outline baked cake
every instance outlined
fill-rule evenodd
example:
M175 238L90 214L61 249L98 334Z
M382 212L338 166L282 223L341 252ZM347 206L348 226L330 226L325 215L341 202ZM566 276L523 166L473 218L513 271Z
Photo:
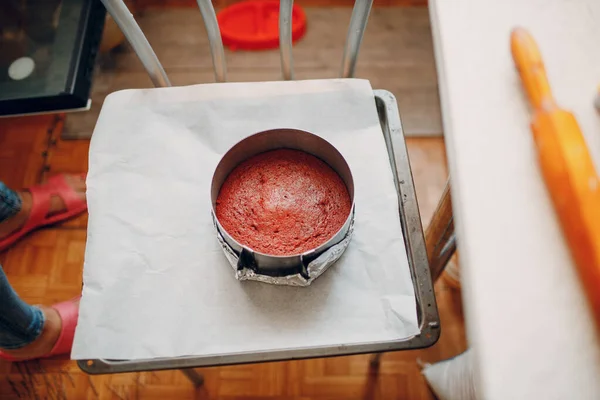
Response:
M276 256L297 255L317 247L326 242L343 226L351 210L351 200L346 185L338 174L327 164L318 158L305 152L291 149L277 149L256 155L241 163L228 175L219 192L216 203L216 215L223 228L237 241L255 251Z

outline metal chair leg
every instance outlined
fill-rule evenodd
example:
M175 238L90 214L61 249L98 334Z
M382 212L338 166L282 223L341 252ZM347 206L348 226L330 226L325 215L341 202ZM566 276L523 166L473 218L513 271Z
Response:
M223 44L220 30L213 5L210 0L197 0L198 6L203 18L209 40L216 82L226 82L226 64Z
M122 0L102 0L103 3L107 10L121 30L134 50L150 77L155 87L167 87L171 86L170 82L154 51L127 7Z
M199 387L203 385L204 381L204 377L193 368L187 368L185 369L180 369L181 372L193 383L194 387L198 388Z
M444 191L429 225L426 230L425 235L425 239L429 264L433 282L437 280L442 273L446 265L456 249L456 243L453 220L452 205L450 191L451 185L448 179Z
M122 0L101 0L109 13L117 24L125 36L139 58L150 77L155 87L169 87L171 84L167 76L154 51L135 20ZM226 65L222 40L214 8L209 0L198 0L198 6L203 17L209 40L215 76L217 82L226 82Z
M293 63L292 46L293 48L292 39L292 24L293 0L281 0L280 3L279 26L279 36L282 73L284 80L293 80Z
M353 77L359 51L367 23L373 0L356 0L354 4L344 50L341 74L342 78L349 78Z

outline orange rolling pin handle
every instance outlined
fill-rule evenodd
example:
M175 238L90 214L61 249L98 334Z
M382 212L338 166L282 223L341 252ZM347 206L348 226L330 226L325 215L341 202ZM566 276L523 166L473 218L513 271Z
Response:
M514 61L522 81L529 100L533 108L537 109L541 108L544 101L548 103L554 103L552 92L547 78L545 68L537 45L532 36L524 28L515 28L511 34L511 50Z
M535 110L531 126L538 153L541 172L561 225L563 233L575 262L585 290L595 315L597 325L600 332L600 183L580 128L573 114L559 107L554 101L539 50L534 40L526 30L518 28L511 33L511 49L513 58L529 100Z

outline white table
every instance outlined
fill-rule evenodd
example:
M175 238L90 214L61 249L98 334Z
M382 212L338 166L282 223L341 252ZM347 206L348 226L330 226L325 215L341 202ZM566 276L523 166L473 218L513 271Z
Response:
M529 125L530 115L510 53L509 35L512 28L519 25L529 30L538 42L557 101L566 108L573 110L585 135L597 168L600 164L600 117L593 104L600 78L600 1L524 0L491 1L471 0L450 1L432 0L430 6L452 190L452 197L461 264L469 344L475 349L480 388L484 399L600 399L600 347L591 312L587 304L538 167Z

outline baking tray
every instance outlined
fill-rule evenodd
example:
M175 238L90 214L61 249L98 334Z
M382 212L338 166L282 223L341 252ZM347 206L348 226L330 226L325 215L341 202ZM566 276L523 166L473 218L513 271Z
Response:
M105 374L172 369L181 369L288 360L407 350L429 347L437 342L441 330L438 311L429 268L423 232L407 150L396 100L393 94L384 90L374 90L374 98L389 157L399 201L399 217L401 222L416 299L417 311L420 333L414 336L400 340L372 342L327 346L233 353L205 356L193 356L139 360L109 360L103 359L79 360L78 365L84 371L90 374Z

